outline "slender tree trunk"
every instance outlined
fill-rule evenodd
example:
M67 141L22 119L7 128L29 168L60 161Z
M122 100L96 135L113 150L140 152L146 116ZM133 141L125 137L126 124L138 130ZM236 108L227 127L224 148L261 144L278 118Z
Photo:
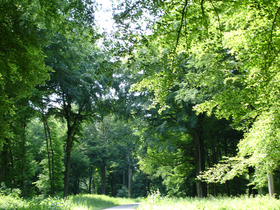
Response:
M22 178L21 182L22 188L22 195L24 199L26 196L25 181L25 123L23 123L22 126L22 149L21 147L22 153L22 172L21 170Z
M111 192L111 196L113 196L114 192L113 191L114 187L113 189L114 181L113 173L110 174L110 178Z
M131 198L132 192L132 171L130 167L130 162L129 153L127 153L127 159L129 167L128 168L128 192L129 198Z
M204 144L203 139L200 133L195 133L195 137L194 135L195 141L196 155L197 175L198 175L203 171L205 170L205 161ZM206 197L207 195L207 185L205 182L197 181L197 195L199 198Z
M5 182L5 178L8 165L8 150L9 148L8 141L6 138L2 148L1 159L1 168L0 179L0 183Z
M13 187L16 188L16 181L15 172L14 163L14 159L11 147L11 144L9 148L11 162L11 166L13 181Z
M273 173L269 173L268 176L268 185L269 193L270 197L276 198L276 187L275 182L274 175Z
M50 134L48 138L47 126L47 123L45 117L43 113L43 110L42 112L42 118L44 126L44 128L46 143L47 154L48 162L49 174L50 184L51 194L53 197L54 193L53 185L52 182L53 184L52 177L52 173L51 162L50 157L49 144L49 140Z
M51 183L51 194L54 195L55 188L54 187L54 181L55 177L54 168L54 150L53 148L51 135L50 128L46 119L46 123L49 139L50 144L51 156L51 172L52 176Z
M132 194L132 171L129 167L128 174L128 188L129 198L131 198Z
M104 194L105 196L106 190L105 192L106 188L106 165L104 160L103 163L101 166L101 194Z
M92 179L92 172L93 168L91 165L90 170L89 183L89 190L88 191L90 195L91 193Z
M122 183L123 182L122 184L125 186L126 185L125 178L126 180L125 175L125 169L123 169L123 174L122 181L123 179Z

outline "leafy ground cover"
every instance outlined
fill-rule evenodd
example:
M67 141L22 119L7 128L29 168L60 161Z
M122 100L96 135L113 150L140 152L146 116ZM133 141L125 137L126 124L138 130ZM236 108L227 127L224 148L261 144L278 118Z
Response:
M140 206L137 210L242 210L280 210L280 201L266 196L259 196L255 198L248 198L247 196L235 197L211 197L200 199L202 198L173 198L161 197L159 193L154 193L147 198L142 201Z
M132 199L122 198L115 198L102 195L81 195L71 196L67 199L57 198L41 198L39 197L27 200L19 198L19 197L11 195L0 195L0 210L10 210L14 209L23 210L50 210L54 209L59 210L98 210L118 205L121 205L136 202Z

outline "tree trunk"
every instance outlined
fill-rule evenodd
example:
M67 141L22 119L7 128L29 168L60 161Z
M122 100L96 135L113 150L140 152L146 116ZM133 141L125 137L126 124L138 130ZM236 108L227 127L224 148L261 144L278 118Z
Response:
M106 187L106 165L104 160L103 163L101 166L101 194L104 194L105 196L106 191L105 193Z
M52 173L51 171L52 176L51 183L51 194L54 195L54 190L55 192L54 185L55 174L54 171L54 152L52 142L51 134L49 126L47 120L46 123L49 139L50 144L51 156L51 169Z
M0 179L0 183L5 182L6 180L6 173L8 165L8 150L9 148L8 141L6 138L2 148L1 159L1 168Z
M132 171L130 167L130 161L129 152L127 152L128 169L128 194L129 198L131 198L132 192Z
M202 137L200 133L198 132L199 133L195 133L195 141L196 155L197 175L198 175L203 171L205 170L205 159L204 146L204 142ZM197 195L199 198L206 197L207 195L207 185L205 182L197 181Z
M22 153L22 169L21 174L22 172L22 178L21 176L22 180L21 179L22 184L21 182L22 188L22 195L24 199L26 196L25 181L25 123L23 123L22 126L22 149L21 147Z
M132 171L129 167L128 174L128 193L130 199L132 195Z
M269 173L268 176L268 185L269 193L270 197L276 198L276 189L274 175L273 173Z
M89 183L89 188L88 193L91 194L92 178L92 172L93 168L91 165L90 170Z
M69 182L70 168L71 153L72 145L71 135L68 134L68 136L66 142L66 156L65 169L64 186L64 197L67 197L68 195Z
M123 174L122 181L123 179L122 183L123 182L122 184L125 186L126 185L125 178L126 180L125 175L125 169L123 169Z
M48 138L47 125L46 120L44 116L43 111L42 112L42 117L44 128L46 143L47 154L48 162L49 171L50 187L52 197L54 194L53 184L51 183L53 183L52 178L52 173L51 162L50 158L49 143L49 139L50 135Z
M113 173L110 173L110 178L111 192L111 196L115 195L114 194L113 190L114 190L113 186L114 184L114 180Z

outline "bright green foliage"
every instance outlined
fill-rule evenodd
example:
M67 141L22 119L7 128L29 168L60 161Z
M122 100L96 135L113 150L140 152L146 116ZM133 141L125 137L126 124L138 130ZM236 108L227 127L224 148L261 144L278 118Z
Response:
M135 86L133 90L148 90L154 92L153 106L159 103L163 109L169 108L165 99L169 90L179 83L181 87L177 100L186 100L185 96L189 98L199 99L201 101L193 108L199 113L215 114L219 118L232 119L236 127L249 133L239 145L239 157L246 158L246 166L256 166L256 172L257 180L265 179L266 174L271 172L275 168L279 161L278 149L275 145L277 141L277 126L278 116L277 111L279 104L279 67L280 37L279 33L280 21L280 8L279 1L188 1L176 0L153 5L159 10L159 16L153 27L153 34L145 37L146 46L136 51L136 65L142 67L139 63L143 65L150 58L159 58L164 61L166 68L156 68L152 65L147 65L147 69L143 67L144 79ZM145 51L149 58L143 57L144 61L138 56ZM269 150L273 150L271 155L266 155ZM150 2L143 2L143 5L150 5ZM190 74L194 66L196 70ZM274 115L271 119L267 116Z
M131 199L118 198L114 198L106 196L85 194L85 195L70 196L68 199L62 199L57 197L51 198L44 198L46 199L40 197L29 200L20 199L20 198L12 196L8 196L0 195L0 210L12 210L16 209L21 210L49 210L53 209L62 210L99 210L107 208L118 205L123 205L133 203L135 203L135 200Z
M196 198L174 198L162 197L159 192L155 192L147 197L148 198L142 201L138 209L141 210L151 209L172 210L181 210L190 209L199 210L197 209L222 210L241 209L252 210L257 209L264 210L271 209L275 210L279 208L279 200L267 197L263 197L249 198L244 196L238 197L218 197L216 198L212 197L200 199Z
M102 181L108 180L111 184L110 195L112 196L116 196L117 190L122 188L123 180L118 178L123 176L123 171L127 174L128 169L131 168L134 174L134 167L133 167L135 163L134 156L137 146L137 141L138 137L133 134L132 125L123 121L119 120L118 121L114 115L107 115L103 120L92 125L85 125L84 130L84 134L85 136L82 141L86 144L84 153L89 157L90 163L91 165L96 167L98 166L101 171L100 176ZM106 169L106 174L103 174L102 169L104 166ZM127 175L125 175L125 180L127 180ZM103 190L101 186L101 194ZM108 190L105 194L109 194Z
M52 181L54 183L54 189L55 194L61 193L63 188L63 174L64 168L63 159L64 155L63 148L63 138L65 138L66 131L63 132L65 126L56 120L52 117L48 119L48 124L51 136L48 140L52 142L48 142L49 147L47 151L46 142L47 144L44 134L44 130L43 126L41 122L35 121L30 128L39 124L40 124L40 130L36 130L36 132L40 132L39 136L35 133L30 132L28 137L32 140L40 137L41 145L39 155L44 158L40 160L40 164L42 168L42 170L38 176L38 180L35 182L36 186L40 191L43 195L51 194L51 186L50 182ZM52 180L50 178L50 167L51 171ZM49 160L47 154L49 151ZM38 147L37 150L38 153Z

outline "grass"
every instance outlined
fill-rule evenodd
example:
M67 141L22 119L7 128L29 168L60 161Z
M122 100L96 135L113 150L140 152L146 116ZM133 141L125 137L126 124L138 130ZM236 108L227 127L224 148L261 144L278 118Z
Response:
M78 195L71 198L69 199L72 199L72 203L73 205L71 209L76 210L96 210L103 209L118 205L122 205L131 203L135 203L136 201L132 199L122 198L118 198L110 197L102 195Z
M61 210L100 210L106 208L112 207L113 206L126 204L136 202L132 199L120 198L115 198L107 196L101 195L93 195L87 194L89 195L81 195L71 196L67 199L57 198L39 198L41 197L25 200L15 196L5 195L0 195L0 210L15 210L13 209L22 210L54 210L52 209Z
M163 197L157 192L152 194L147 198L141 200L141 204L138 210L215 210L280 210L280 201L266 196L261 196L254 198L248 198L247 196L235 197L216 197L218 198L210 197L201 199L197 198L173 198ZM39 197L27 200L22 199L17 196L9 195L0 195L0 210L10 210L14 209L21 210L54 210L52 209L61 210L98 210L107 208L118 205L122 205L137 202L133 199L117 198L99 195L84 194L86 195L81 195L71 196L67 199L57 198L45 198Z
M261 196L254 198L248 198L247 196L235 197L217 197L219 198L211 197L201 199L197 198L173 198L161 197L159 193L154 193L147 198L142 201L140 207L136 210L189 210L187 209L194 210L280 210L280 201L266 196Z

